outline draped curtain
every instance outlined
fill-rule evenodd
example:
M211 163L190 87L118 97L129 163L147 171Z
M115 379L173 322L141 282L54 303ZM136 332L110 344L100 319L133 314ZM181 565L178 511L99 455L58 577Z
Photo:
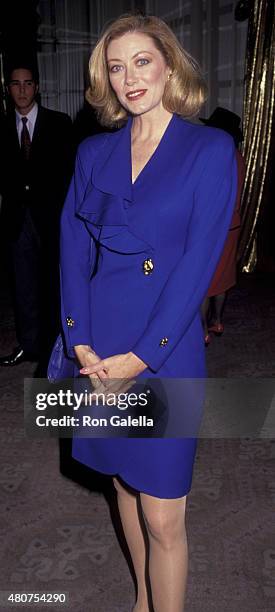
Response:
M244 121L243 125L244 133L243 153L246 160L247 168L242 203L242 229L239 247L239 255L242 272L252 272L257 264L259 245L261 222L267 214L271 219L271 192L272 122L274 115L274 95L275 91L274 72L275 50L274 0L254 0L248 24L247 50L246 54L244 108L243 113ZM265 227L265 235L267 238L268 234Z

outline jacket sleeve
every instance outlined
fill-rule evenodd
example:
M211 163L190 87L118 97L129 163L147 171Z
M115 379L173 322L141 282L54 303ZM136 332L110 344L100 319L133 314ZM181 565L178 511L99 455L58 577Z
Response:
M183 336L199 310L218 262L229 228L235 203L237 179L235 147L232 138L225 133L221 133L219 137L209 143L204 154L205 156L204 169L198 180L194 195L193 208L189 224L184 254L176 264L167 281L151 313L147 327L143 335L131 350L146 363L151 370L157 372L164 363Z
M70 357L75 357L73 346L80 344L91 345L90 326L90 314L89 283L92 271L92 238L87 229L84 221L75 215L76 206L83 198L91 171L92 155L88 155L82 143L77 153L74 174L67 195L61 215L60 238L60 280L61 302L61 317L67 352Z

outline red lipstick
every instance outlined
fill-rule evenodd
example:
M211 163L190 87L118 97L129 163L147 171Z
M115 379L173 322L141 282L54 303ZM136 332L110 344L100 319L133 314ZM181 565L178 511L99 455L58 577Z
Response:
M133 101L139 99L146 93L147 89L141 89L137 90L131 91L126 94L127 99L131 101Z

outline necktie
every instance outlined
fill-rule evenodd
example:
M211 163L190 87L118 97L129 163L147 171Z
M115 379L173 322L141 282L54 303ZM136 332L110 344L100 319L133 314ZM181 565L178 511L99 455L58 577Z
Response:
M21 149L23 156L25 160L28 160L30 155L31 143L30 135L27 126L28 117L22 117L22 121L23 125L21 135Z

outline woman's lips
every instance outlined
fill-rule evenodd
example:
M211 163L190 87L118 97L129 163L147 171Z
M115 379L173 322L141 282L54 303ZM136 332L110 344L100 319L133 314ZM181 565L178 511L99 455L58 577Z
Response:
M144 89L142 90L138 90L130 92L126 94L127 99L133 101L138 99L143 96L146 92L148 90Z

